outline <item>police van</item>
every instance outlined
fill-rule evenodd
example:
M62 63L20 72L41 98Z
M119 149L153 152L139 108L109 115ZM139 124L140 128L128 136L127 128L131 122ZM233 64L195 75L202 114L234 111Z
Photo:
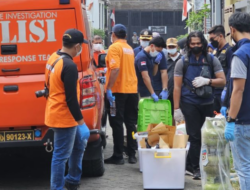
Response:
M0 0L0 60L0 148L14 147L45 146L47 151L52 150L53 144L53 131L44 124L46 98L36 98L35 93L36 91L44 88L45 76L44 77L46 63L52 53L58 50L62 45L62 37L64 32L68 29L75 28L83 32L84 36L91 42L91 36L86 11L83 0ZM106 136L101 127L101 123L104 107L104 88L92 68L92 63L91 44L83 46L81 55L73 59L77 65L81 90L80 95L80 107L86 123L90 130L91 135L89 141L85 154L83 164L83 173L89 176L100 176L104 174L103 153L103 148L106 144L105 137Z

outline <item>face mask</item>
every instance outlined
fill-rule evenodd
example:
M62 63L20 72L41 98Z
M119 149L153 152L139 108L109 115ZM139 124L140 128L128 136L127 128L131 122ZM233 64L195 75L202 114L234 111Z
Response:
M80 46L81 47L80 51L76 54L76 57L80 55L82 51L82 47Z
M140 45L144 48L148 46L149 46L149 41L146 41L140 40Z
M173 49L167 49L168 53L172 55L174 55L177 51L177 49L175 48Z
M191 48L192 53L196 55L201 53L202 51L202 47L193 47L195 48Z
M102 44L93 44L93 50L97 52L101 52L99 51L103 50L103 48Z
M219 44L219 42L214 40L213 41L212 39L211 44L214 48L218 48Z
M151 57L155 57L161 52L159 52L155 50L154 52L150 50L150 55Z
M111 35L111 43L113 43L113 40Z
M234 40L232 38L232 45L235 46L236 44Z

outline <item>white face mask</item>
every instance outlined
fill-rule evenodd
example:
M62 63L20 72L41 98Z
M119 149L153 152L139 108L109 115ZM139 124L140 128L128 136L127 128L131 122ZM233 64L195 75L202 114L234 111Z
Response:
M113 43L113 40L111 35L111 43Z
M148 46L149 46L149 41L146 41L140 40L140 45L144 48Z
M173 48L175 49L167 49L169 54L173 55L177 52L177 48Z
M103 50L103 45L101 44L93 44L93 50L96 52L101 52L99 51Z
M157 50L151 51L150 49L150 55L151 57L155 57L161 52L155 51Z
M80 46L81 47L80 51L76 54L76 57L80 55L82 51L82 47Z

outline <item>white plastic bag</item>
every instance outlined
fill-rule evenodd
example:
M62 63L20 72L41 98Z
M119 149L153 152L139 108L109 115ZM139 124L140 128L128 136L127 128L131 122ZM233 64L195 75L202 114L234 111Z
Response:
M202 181L202 190L231 190L233 189L230 182L230 156L229 143L225 140L224 135L224 130L226 122L225 117L218 117L214 118L207 118L202 128L202 146L200 160L200 165Z

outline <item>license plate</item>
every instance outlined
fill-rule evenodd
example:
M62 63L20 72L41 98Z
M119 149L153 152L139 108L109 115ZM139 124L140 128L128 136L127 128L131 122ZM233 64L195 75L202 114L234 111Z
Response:
M26 130L28 131L0 131L0 142L4 142L19 141L30 141L34 140L34 131L30 130Z

